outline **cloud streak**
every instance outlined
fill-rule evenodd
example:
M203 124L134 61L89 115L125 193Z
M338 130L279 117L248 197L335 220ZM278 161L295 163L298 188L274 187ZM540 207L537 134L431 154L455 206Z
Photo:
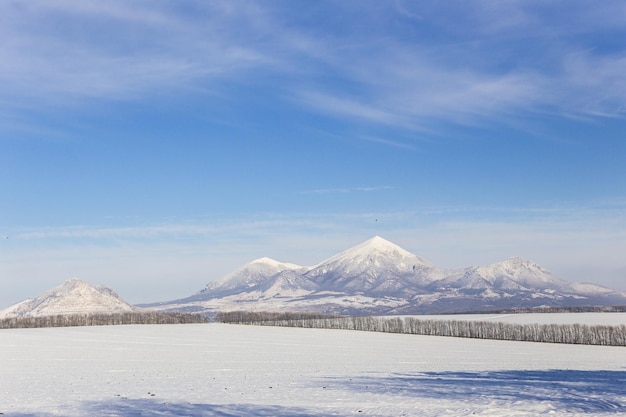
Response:
M388 186L371 186L369 187L362 187L340 188L326 188L303 191L302 190L301 194L344 194L356 192L375 192L389 190L393 189L396 187Z
M363 32L355 21L342 21L357 11L347 4L338 8L338 22L354 29L354 37L341 30L323 32L298 20L289 6L259 3L189 2L184 6L161 1L138 4L116 1L97 4L70 1L52 2L33 1L26 4L3 2L0 8L3 44L0 54L0 81L6 88L0 108L4 113L97 100L145 100L157 94L200 93L220 88L214 81L226 79L250 85L250 73L285 76L286 82L276 90L276 98L286 96L305 109L344 119L411 130L430 131L438 121L449 121L466 126L541 114L595 117L623 117L626 113L626 55L621 51L600 51L580 43L569 29L550 25L550 7L530 2L509 2L505 5L475 1L462 5L463 17L449 11L449 6L433 3L399 4L398 8L373 8L371 14L358 10L359 18L373 29ZM592 19L582 19L590 9L583 3L575 3L568 12L581 26L574 29L584 32L597 29L610 16L608 27L617 36L624 34L623 21L613 13L621 8L618 3L608 2L593 8ZM434 50L427 39L389 36L389 26L396 20L418 32L427 26L438 35L444 33L451 38ZM503 42L512 42L512 53L499 57L490 52ZM331 75L318 79L320 72Z
M554 28L550 23L551 8L536 4L509 2L502 5L483 2L470 2L461 6L464 17L450 11L446 5L437 8L430 3L415 5L414 15L436 18L431 24L451 37L433 50L427 39L372 38L370 44L330 50L337 52L326 61L334 67L336 76L352 88L341 91L322 85L300 91L298 98L302 105L339 118L345 117L364 122L411 129L433 129L437 122L452 122L461 125L486 125L508 123L535 117L624 117L626 75L623 49L608 51L594 49L573 36L570 26ZM573 18L585 23L573 30L586 32L600 28L604 23L605 12L617 8L612 2L602 13L593 12L597 20L590 23L583 18L588 8L581 4L574 5ZM623 22L609 26L616 36L625 36ZM455 22L435 20L441 16L453 18ZM416 22L416 27L428 25ZM421 5L426 13L419 11Z
M231 28L236 25L243 28L253 26L253 10L246 9L248 13L236 13L223 3L215 3L211 6L194 3L198 16L193 16L193 11L171 10L167 2L155 2L141 7L124 2L114 1L99 4L68 1L50 3L37 1L19 6L11 2L1 4L3 47L0 56L0 79L8 88L4 95L15 106L36 106L81 103L85 100L140 100L153 95L157 91L193 90L212 79L229 78L248 68L258 68L267 64L266 58L249 38L242 38Z

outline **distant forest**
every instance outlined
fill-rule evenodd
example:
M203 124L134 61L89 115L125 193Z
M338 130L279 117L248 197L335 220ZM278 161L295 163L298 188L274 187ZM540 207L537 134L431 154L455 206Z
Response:
M123 313L105 313L57 315L34 317L19 317L0 319L0 329L29 328L56 327L93 326L114 325L151 324L172 324L205 323L209 321L208 317L201 314L174 312L127 312Z
M523 308L504 309L483 311L474 311L450 313L440 313L443 314L505 314L528 313L575 313L598 312L626 312L626 305L621 306L574 306L566 307L546 306Z
M419 319L414 317L398 317L390 318L366 316L356 317L299 313L283 313L234 311L218 313L215 320L225 323L290 327L332 329L371 331L408 334L457 337L517 341L618 346L626 346L626 325L615 326L570 324L519 324L485 321Z

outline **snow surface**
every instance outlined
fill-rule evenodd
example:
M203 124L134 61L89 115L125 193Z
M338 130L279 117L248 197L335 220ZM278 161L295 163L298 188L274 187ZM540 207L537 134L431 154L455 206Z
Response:
M565 416L622 415L626 414L626 352L625 348L479 340L349 331L245 326L219 324L124 326L0 330L0 412L7 416L340 416L516 416L561 415Z

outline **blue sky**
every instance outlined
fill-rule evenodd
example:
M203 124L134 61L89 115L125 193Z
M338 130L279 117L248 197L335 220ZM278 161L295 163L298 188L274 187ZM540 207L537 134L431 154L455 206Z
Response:
M132 303L159 301L190 295L218 277L255 258L265 256L309 266L378 234L444 268L484 265L516 256L532 259L562 279L626 288L626 5L621 1L506 1L421 2L401 1L101 1L0 2L0 236L0 308L35 295L72 277L112 287Z

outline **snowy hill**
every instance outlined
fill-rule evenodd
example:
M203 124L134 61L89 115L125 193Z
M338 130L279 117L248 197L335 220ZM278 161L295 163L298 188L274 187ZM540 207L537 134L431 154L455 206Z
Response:
M550 272L529 260L514 258L487 266L470 267L456 270L442 269L394 244L377 236L310 267L306 267L280 262L267 258L258 259L210 283L200 292L187 298L143 306L155 309L211 312L229 310L281 310L352 314L405 314L480 311L521 307L550 306L578 306L626 304L626 293L591 284L571 283L553 277Z
M0 318L17 317L36 317L63 314L117 313L135 311L134 307L125 302L118 294L108 287L100 286L94 286L74 278L67 281L62 285L46 292L34 299L28 299L0 311Z

